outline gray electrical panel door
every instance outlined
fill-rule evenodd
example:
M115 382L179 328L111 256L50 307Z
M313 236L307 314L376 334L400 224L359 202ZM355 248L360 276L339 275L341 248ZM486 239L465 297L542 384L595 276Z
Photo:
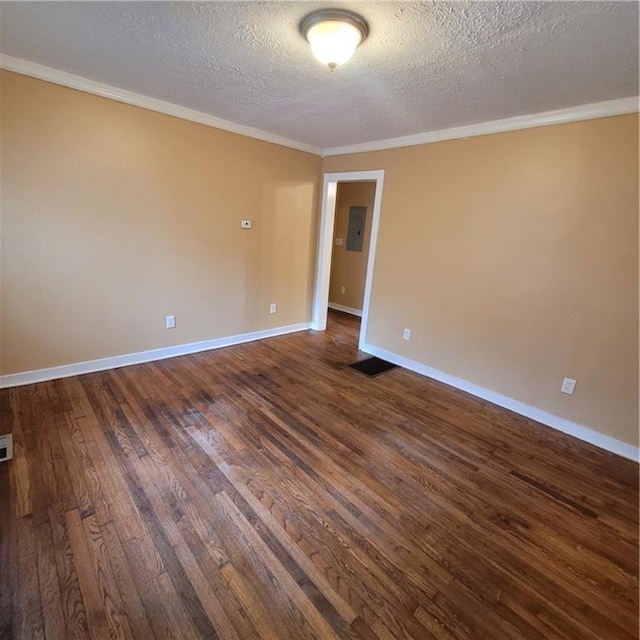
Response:
M362 251L364 238L366 215L366 207L362 206L351 206L349 212L348 232L347 235L346 250L353 251Z

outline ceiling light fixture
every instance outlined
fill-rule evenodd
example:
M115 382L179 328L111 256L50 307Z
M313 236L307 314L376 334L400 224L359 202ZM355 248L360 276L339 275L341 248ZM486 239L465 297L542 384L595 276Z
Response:
M369 29L365 20L357 14L347 10L339 9L320 9L309 14L303 18L299 26L300 32L310 44L312 51L318 60L332 69L350 59L358 46L367 38Z

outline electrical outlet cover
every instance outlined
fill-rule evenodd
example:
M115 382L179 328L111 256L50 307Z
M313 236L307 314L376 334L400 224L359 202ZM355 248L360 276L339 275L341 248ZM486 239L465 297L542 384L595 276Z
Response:
M576 384L576 380L564 377L561 388L561 392L569 395L573 395L575 388Z
M7 434L9 435L0 436L0 462L6 461L12 459L13 455L13 445L12 434Z

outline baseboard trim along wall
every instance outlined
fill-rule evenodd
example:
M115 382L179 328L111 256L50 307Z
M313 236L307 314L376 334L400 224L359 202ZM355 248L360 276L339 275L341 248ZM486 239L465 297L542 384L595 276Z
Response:
M385 349L369 344L364 344L359 348L364 352L386 360L404 368L444 383L505 408L514 412L601 448L636 462L640 462L640 449L632 445L603 434L579 424L549 413L475 384L399 355Z
M253 332L227 337L202 341L111 357L43 369L0 376L0 388L5 388L19 386L78 375L138 364L206 351L301 331L310 329L311 322L302 323Z
M444 383L584 441L633 461L640 462L640 449L636 447L586 427L446 373L371 344L364 344L360 349L366 353L382 358L404 368ZM110 357L49 368L0 376L0 389L24 385L154 361L216 349L306 330L311 328L311 323L307 322L243 334ZM329 304L330 308L360 315L359 311L340 305Z
M329 302L328 305L329 308L347 313L355 316L362 317L362 311L354 308L343 305L337 303Z

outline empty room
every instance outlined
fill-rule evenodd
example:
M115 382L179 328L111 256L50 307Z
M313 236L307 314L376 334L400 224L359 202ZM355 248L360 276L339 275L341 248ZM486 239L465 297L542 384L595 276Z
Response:
M272 2L0 2L0 639L413 640L639 640L639 3L620 1Z

